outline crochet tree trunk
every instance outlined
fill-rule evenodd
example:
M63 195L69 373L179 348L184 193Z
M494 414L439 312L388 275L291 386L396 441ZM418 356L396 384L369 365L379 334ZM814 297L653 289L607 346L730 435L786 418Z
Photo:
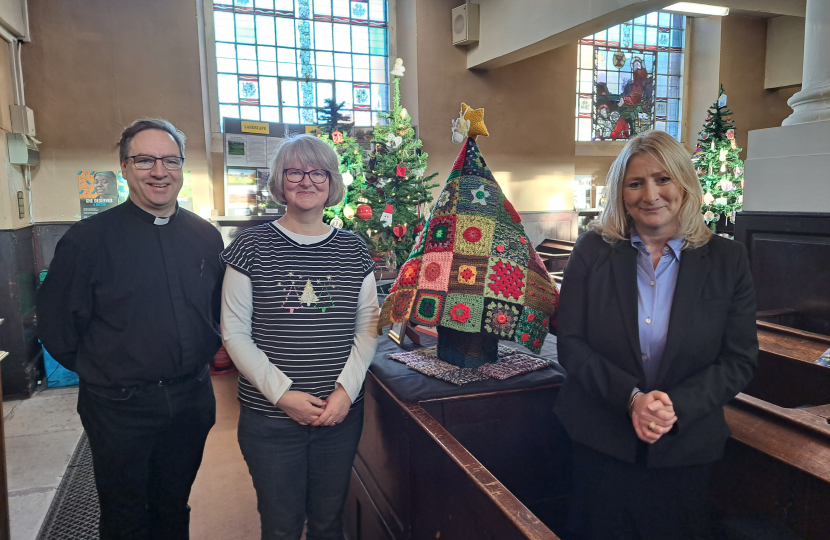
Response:
M421 151L422 141L416 138L409 113L401 106L400 77L393 73L392 90L392 105L389 111L380 115L386 122L375 127L372 142L374 149L369 158L369 162L364 181L359 186L357 216L353 221L353 230L365 240L370 249L382 252L393 251L398 266L406 261L414 242L414 236L424 227L424 213L432 201L431 190L439 184L429 182L437 173L425 177L428 153Z
M709 114L699 137L697 149L693 157L694 162L703 193L701 209L705 220L712 230L726 237L731 237L727 231L732 231L737 212L741 210L743 199L744 175L743 162L739 156L742 149L737 146L731 112L726 106L727 98L721 85L718 101L709 108Z

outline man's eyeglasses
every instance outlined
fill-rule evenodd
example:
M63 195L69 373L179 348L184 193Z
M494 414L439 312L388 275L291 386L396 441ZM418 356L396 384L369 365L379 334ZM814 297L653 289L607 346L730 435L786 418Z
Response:
M300 183L307 174L314 184L321 184L325 182L329 179L329 172L325 170L319 169L308 171L303 171L299 169L285 169L284 173L287 180L292 183Z
M183 167L184 158L182 157L171 156L158 158L145 155L137 155L133 156L129 156L128 159L133 159L135 167L138 169L145 170L151 169L154 167L157 160L161 160L163 167L168 170L179 170Z

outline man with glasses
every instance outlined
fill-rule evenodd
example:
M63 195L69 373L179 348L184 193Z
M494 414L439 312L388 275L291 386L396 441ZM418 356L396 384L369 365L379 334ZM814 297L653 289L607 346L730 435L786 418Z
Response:
M121 170L131 189L126 203L74 224L59 242L46 279L38 292L38 335L48 351L64 366L80 374L78 410L90 443L101 512L100 539L187 539L189 535L189 494L201 461L206 438L215 421L215 400L207 366L221 345L218 323L223 272L219 257L223 245L219 231L196 215L178 207L176 197L182 186L185 138L171 123L158 119L137 120L122 133L120 144Z

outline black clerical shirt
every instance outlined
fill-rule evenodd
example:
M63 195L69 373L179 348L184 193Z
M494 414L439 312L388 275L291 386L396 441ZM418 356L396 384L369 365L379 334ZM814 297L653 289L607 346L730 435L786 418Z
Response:
M219 257L224 245L217 229L191 212L179 208L168 220L156 218L129 200L119 206L74 224L59 241L47 277L38 292L37 305L38 319L37 332L46 350L62 365L77 372L82 381L104 387L127 387L194 374L210 362L221 344L218 326L223 270Z

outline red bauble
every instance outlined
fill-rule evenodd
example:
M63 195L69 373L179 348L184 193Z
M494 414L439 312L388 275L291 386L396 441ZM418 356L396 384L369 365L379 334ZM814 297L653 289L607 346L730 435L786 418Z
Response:
M369 220L372 216L372 208L366 204L362 204L357 207L356 216L361 219L365 221Z
M424 226L422 223L418 223L414 228L414 233L417 234L418 234L423 230Z
M393 227L393 231L394 235L398 237L399 239L403 237L406 233L407 229L407 225L397 225Z

